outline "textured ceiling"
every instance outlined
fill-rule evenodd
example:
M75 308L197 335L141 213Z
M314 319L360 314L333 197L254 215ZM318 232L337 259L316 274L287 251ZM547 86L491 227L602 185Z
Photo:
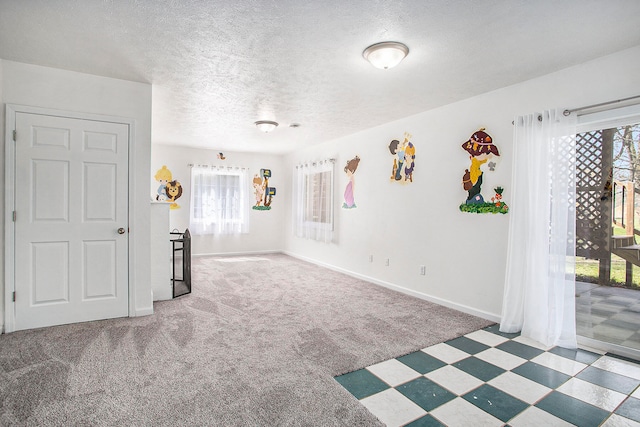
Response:
M338 137L528 79L640 44L640 0L350 0L314 0L235 0L0 0L0 58L153 84L153 142L225 150L282 153ZM360 56L367 45L386 40L402 41L410 47L410 54L395 70L376 70ZM262 134L252 124L260 119L275 120L281 124L273 133ZM289 128L290 123L300 123L300 128Z

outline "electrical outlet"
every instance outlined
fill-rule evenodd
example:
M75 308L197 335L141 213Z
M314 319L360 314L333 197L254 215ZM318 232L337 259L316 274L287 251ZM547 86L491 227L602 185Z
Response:
M373 261L373 255L369 255L369 262L372 263Z
M385 266L389 266L390 262L388 261L390 261L388 257L385 261Z
M422 265L421 267L420 265L420 275L426 275L426 266Z

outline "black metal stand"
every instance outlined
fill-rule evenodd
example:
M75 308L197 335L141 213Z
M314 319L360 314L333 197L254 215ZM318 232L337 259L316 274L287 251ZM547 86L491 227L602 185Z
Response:
M182 237L170 240L172 244L173 256L172 276L173 298L191 293L191 238L189 230L187 228L184 233L176 232L171 232L170 235L178 235ZM181 278L176 277L177 252L182 252L182 274Z

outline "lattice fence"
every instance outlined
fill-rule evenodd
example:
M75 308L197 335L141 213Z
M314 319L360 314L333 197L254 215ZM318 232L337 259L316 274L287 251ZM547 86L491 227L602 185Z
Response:
M611 236L611 220L612 198L605 186L610 177L612 165L612 136L607 131L597 130L589 132L578 134L576 141L576 255L594 259L604 259L610 256L609 244Z

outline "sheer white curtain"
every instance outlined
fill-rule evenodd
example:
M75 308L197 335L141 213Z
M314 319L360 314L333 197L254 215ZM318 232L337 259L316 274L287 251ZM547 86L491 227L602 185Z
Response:
M500 330L504 332L521 332L523 336L533 339L548 346L557 345L569 348L576 348L575 305L575 149L576 122L575 113L565 117L560 109L515 118L514 127L514 149L512 194L505 289Z
M249 213L247 168L193 165L191 171L190 229L193 234L237 234L249 232Z
M296 166L294 173L294 202L293 206L294 232L296 236L329 243L333 241L333 190L334 186L333 179L333 158Z

